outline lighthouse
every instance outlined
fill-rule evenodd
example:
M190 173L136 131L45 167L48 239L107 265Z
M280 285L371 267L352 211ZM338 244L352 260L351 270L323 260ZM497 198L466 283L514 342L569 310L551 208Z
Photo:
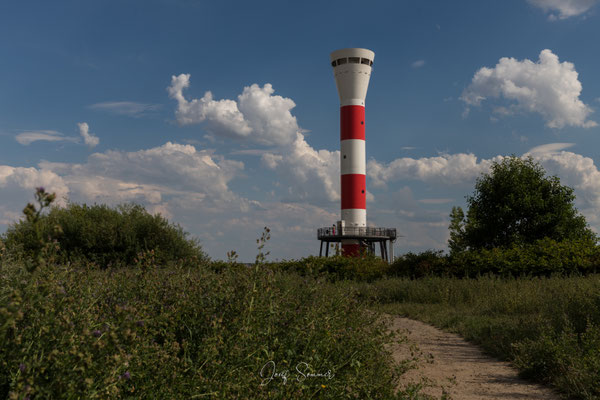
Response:
M320 255L322 256L323 244L327 243L326 252L327 257L331 241L341 243L343 256L358 256L365 253L375 253L375 244L379 243L382 258L393 262L393 242L396 238L396 229L367 227L366 198L367 193L366 182L366 137L365 102L375 54L371 50L360 48L347 48L334 51L330 54L330 61L333 71L340 102L340 168L341 218L337 223L337 227L319 229L318 237L321 241ZM389 253L386 247L389 240Z
M336 50L329 55L333 69L340 102L340 131L341 213L341 219L348 228L366 227L366 179L365 102L375 53L371 50L356 48ZM342 239L342 254L351 255L358 254L360 246L359 240L354 239Z

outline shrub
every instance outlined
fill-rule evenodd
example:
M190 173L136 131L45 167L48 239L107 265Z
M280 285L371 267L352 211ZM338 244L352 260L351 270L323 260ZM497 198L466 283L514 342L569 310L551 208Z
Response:
M404 276L412 278L418 278L429 275L442 275L447 273L448 261L446 256L444 256L443 251L428 250L420 253L414 253L410 252L396 258L390 269L391 275Z
M105 205L89 205L69 204L66 208L53 207L47 215L41 215L35 224L28 220L21 221L11 226L4 235L4 240L7 251L22 258L33 257L39 250L40 237L49 242L56 241L60 247L55 257L58 262L74 262L81 261L95 264L103 268L111 266L137 264L145 254L150 254L157 263L176 262L181 261L188 264L198 261L206 261L207 257L196 240L190 240L180 226L171 224L162 216L149 214L141 205L129 204L111 208Z

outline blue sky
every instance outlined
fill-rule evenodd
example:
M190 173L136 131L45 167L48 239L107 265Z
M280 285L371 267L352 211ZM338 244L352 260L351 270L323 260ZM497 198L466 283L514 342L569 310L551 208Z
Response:
M368 219L370 225L396 227L403 237L396 242L396 252L446 248L448 215L453 205L463 205L478 175L487 172L492 161L508 155L530 155L575 190L577 206L595 231L600 231L600 173L595 163L600 157L600 117L596 111L600 106L600 54L595 43L600 37L600 8L598 0L406 1L331 1L327 2L150 0L142 1L38 1L2 2L0 15L0 231L18 218L25 203L32 200L35 186L45 186L59 195L60 203L141 203L154 213L159 212L201 240L206 251L214 258L225 258L227 251L235 249L243 260L252 261L263 225L272 228L271 259L295 258L317 253L316 229L339 220L339 104L328 53L344 47L364 47L375 51L375 61L366 103Z

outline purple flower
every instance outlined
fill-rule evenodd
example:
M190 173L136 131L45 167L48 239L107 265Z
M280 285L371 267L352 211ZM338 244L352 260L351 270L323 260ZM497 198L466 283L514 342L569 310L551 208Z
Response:
M144 325L144 321L140 320L139 319L136 323L137 326L139 327L143 327Z
M25 372L26 368L25 364L21 363L19 366L19 369L22 373Z
M100 337L102 333L100 330L95 330L94 329L93 334L95 337Z
M127 380L129 380L131 376L129 371L127 371L121 376Z

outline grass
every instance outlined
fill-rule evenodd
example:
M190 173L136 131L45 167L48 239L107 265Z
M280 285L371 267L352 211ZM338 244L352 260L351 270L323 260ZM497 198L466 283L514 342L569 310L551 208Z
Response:
M373 305L377 310L421 320L446 330L458 333L466 339L479 345L490 355L512 362L524 377L553 386L569 399L600 399L600 274L583 277L513 278L483 277L472 279L430 277L414 280L403 278L389 278L370 283L352 284L358 288L362 300Z

